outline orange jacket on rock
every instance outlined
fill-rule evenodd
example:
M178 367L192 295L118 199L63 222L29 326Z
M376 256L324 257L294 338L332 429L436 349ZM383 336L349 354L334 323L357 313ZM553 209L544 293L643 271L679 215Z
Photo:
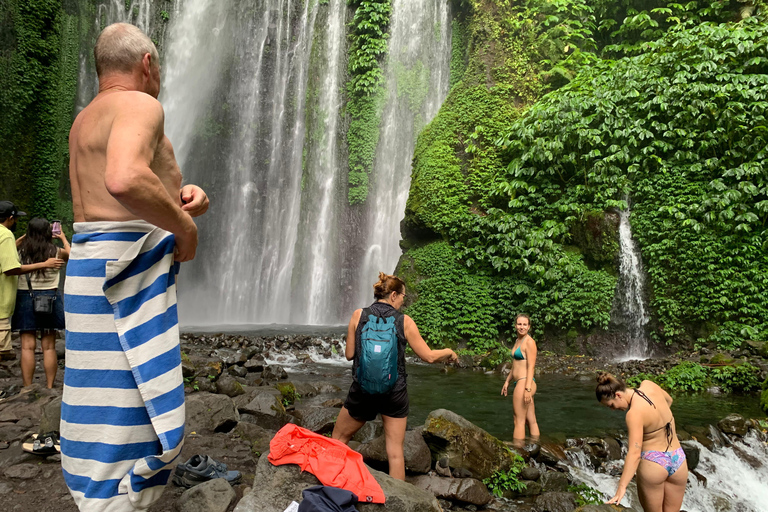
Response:
M362 455L341 442L315 433L293 424L287 424L277 432L271 441L268 459L273 465L298 464L302 471L308 471L316 476L323 485L341 488L355 493L361 503L385 503L385 496L379 484L373 477L363 461Z

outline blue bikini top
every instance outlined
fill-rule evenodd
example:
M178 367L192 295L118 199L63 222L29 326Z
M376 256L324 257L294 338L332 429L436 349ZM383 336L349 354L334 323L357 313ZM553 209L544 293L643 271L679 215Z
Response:
M513 353L513 358L516 360L524 360L525 358L519 346Z

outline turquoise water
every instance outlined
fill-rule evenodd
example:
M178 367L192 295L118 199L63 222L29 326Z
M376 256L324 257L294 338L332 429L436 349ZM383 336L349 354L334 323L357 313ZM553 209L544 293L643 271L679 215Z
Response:
M430 411L440 408L452 410L500 439L511 440L513 431L512 398L499 395L504 379L498 374L490 375L465 369L442 374L437 367L408 365L410 406L409 426L422 425ZM625 431L624 413L606 408L596 401L593 382L556 375L543 375L537 378L538 389L535 399L537 418L543 437L560 440L564 437L595 435ZM672 408L679 429L688 426L704 426L715 423L730 413L738 413L748 417L764 417L760 411L757 396L714 396L710 394L684 395L674 396Z

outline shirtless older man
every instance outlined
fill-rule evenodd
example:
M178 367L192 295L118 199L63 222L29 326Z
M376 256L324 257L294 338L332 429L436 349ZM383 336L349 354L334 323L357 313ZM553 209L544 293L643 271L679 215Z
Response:
M117 511L144 510L160 496L184 441L184 400L176 307L176 275L179 262L194 259L197 243L197 229L192 217L205 213L209 201L202 189L193 185L181 186L181 174L169 140L164 134L164 111L157 98L160 88L160 70L157 51L151 40L137 28L126 23L107 26L99 36L94 52L100 92L77 117L70 132L70 171L74 208L75 230L65 286L66 338L66 367L62 400L61 443L63 476L81 511Z

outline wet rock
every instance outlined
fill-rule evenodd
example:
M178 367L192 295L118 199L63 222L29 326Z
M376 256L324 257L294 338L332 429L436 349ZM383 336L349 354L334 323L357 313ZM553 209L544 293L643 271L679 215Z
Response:
M246 368L242 366L232 366L228 368L227 372L234 377L245 378L248 374L248 372Z
M455 365L457 368L464 369L472 368L474 365L474 361L472 355L464 354L466 355L459 356L459 358Z
M248 361L248 359L245 354L240 351L237 351L229 349L220 349L215 351L215 355L227 366L242 365Z
M707 429L703 427L693 426L687 426L688 429L693 440L697 441L705 447L711 451L714 447L714 442L709 438Z
M302 398L310 398L315 396L319 393L316 387L310 383L304 382L297 382L293 383L295 391Z
M260 355L255 355L246 362L244 366L248 372L262 372L266 366L266 362L264 358Z
M223 374L216 382L216 388L219 394L227 395L231 398L245 394L245 391L242 385L231 376L227 374Z
M620 443L616 439L612 437L606 437L602 439L607 450L607 458L610 460L617 460L622 459L622 451Z
M451 478L452 474L448 457L443 457L436 462L435 467L435 471L439 476Z
M547 471L542 474L541 479L543 490L545 493L554 492L566 492L570 484L567 474L556 471Z
M291 464L274 467L268 460L266 454L259 459L251 492L245 495L235 508L233 512L283 512L292 501L302 502L302 489L319 484L318 478L308 472L301 472L299 466ZM358 503L356 507L359 512L441 512L440 507L435 497L425 491L403 481L396 480L381 472L371 470L371 474L381 486L387 499L385 504Z
M488 503L492 500L492 496L488 491L485 485L477 479L470 478L460 479L455 478L449 479L436 476L422 475L406 479L407 481L417 487L433 494L438 498L472 504L482 506Z
M728 434L736 435L742 437L748 432L749 424L745 418L737 414L730 414L719 421L717 425L721 432Z
M4 482L0 482L0 495L10 494L13 490L13 486L8 483Z
M275 431L265 429L251 422L246 422L241 420L235 428L235 433L244 441L248 443L252 452L258 456L269 450L269 444L271 440L275 435Z
M540 483L533 481L526 481L523 489L514 494L515 497L529 497L541 495L543 488Z
M383 434L383 424L381 420L375 420L367 422L359 429L352 439L362 444L370 442Z
M293 414L297 419L299 425L307 429L320 434L324 434L332 432L335 424L336 419L339 413L339 409L322 407L311 407L295 411Z
M479 479L488 478L496 471L509 469L513 460L513 455L501 441L454 412L443 409L430 412L426 420L424 430L424 437L435 458L448 457L450 466L454 468L464 468L469 470Z
M427 473L431 468L431 454L427 445L422 436L420 429L405 431L404 447L405 467L408 471L416 473ZM385 436L382 435L371 442L363 445L358 450L366 461L385 462L388 460L386 450Z
M264 428L269 429L277 430L289 421L289 418L282 403L280 392L272 388L256 388L250 395L252 398L248 403L237 407L240 412L249 414L256 418L256 423Z
M546 492L535 499L534 512L573 512L576 508L576 502L574 493L564 492Z
M199 484L187 490L179 497L178 502L179 508L185 512L225 512L236 495L230 484L224 478L218 478Z
M324 401L321 405L324 407L342 408L344 403L344 400L340 399L331 399Z
M464 468L457 468L453 470L452 469L451 475L455 478L474 478L474 475L468 470Z
M265 381L272 382L276 382L282 379L287 379L288 375L284 368L278 365L271 365L265 367L262 373L262 377Z
M192 382L192 386L195 391L207 393L215 394L217 390L216 388L216 384L213 380L203 376L197 378Z
M337 394L341 392L341 388L333 384L320 381L322 382L314 382L313 385L317 390L319 394Z
M186 405L187 431L196 431L229 432L236 426L240 418L237 410L232 399L227 396L202 392L188 395L186 399Z
M695 444L691 442L681 442L681 447L682 447L686 457L687 466L690 472L691 471L695 470L699 462L700 456L700 451L699 447Z
M24 463L22 464L18 464L10 467L5 470L4 474L7 478L25 480L35 478L41 471L40 466L36 464Z
M537 468L530 466L526 466L521 472L521 478L525 480L535 481L539 479L542 473Z
M562 446L555 444L545 444L541 446L539 454L535 459L539 462L554 467L558 462L568 460Z
M260 373L248 373L246 376L246 381L248 385L257 387L262 386L266 384L262 378Z

